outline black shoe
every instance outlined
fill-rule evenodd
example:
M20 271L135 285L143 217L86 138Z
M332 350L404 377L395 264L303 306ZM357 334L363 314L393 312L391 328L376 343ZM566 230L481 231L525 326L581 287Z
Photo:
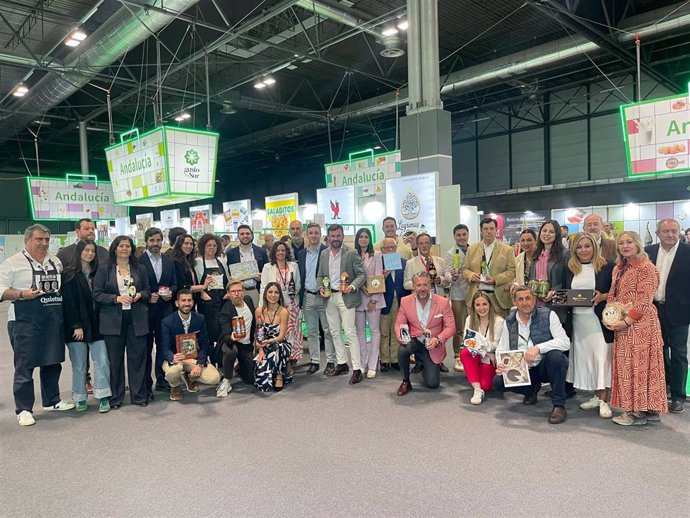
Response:
M349 381L349 384L353 385L358 383L362 381L362 371L358 369L359 370L353 370L353 373Z
M424 368L422 364L416 363L415 366L411 371L412 374L416 374L422 372Z
M153 393L149 393L147 397L148 402L154 401L155 397Z
M443 363L441 363L440 366L440 371L446 373L450 372L449 371L448 367Z
M328 362L324 371L324 375L327 376L331 376L333 373L335 369L335 364L330 362Z
M155 388L156 391L168 392L169 394L170 390L170 386L168 382L164 381L165 382L157 382Z
M388 372L390 368L390 364L386 363L382 363L380 367L380 372Z
M141 402L134 402L133 404L138 406L145 407L149 405L148 401L143 401Z
M336 376L348 373L349 372L349 368L347 364L338 364L334 369L331 374L328 375L332 376Z
M390 367L395 370L400 371L400 368L399 363L395 362L390 364Z
M120 408L122 406L119 404L112 405L112 403L110 406L111 410L116 410Z
M532 395L528 396L524 396L523 403L525 405L535 405L537 402L538 394L540 390L540 387L537 387L537 388Z
M310 375L315 373L320 370L320 366L319 364L311 363L308 368L306 373Z
M680 400L675 400L677 401L672 401L669 405L669 411L672 413L682 413L684 410L684 401Z

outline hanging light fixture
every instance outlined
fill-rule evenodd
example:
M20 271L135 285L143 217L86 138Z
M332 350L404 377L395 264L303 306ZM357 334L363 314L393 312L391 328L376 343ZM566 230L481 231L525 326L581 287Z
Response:
M80 29L75 29L70 33L65 41L65 45L72 47L76 47L83 41L86 39L87 35L85 32Z
M26 86L22 83L21 83L16 86L15 87L12 92L12 95L16 97L21 97L25 96L28 92L29 90L27 86Z

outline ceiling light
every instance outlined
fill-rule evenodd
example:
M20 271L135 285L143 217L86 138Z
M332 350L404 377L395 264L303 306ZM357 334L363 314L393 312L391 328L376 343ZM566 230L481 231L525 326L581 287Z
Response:
M69 46L70 47L75 47L79 45L80 43L80 41L71 38L65 41L65 45Z
M81 42L82 41L86 39L87 35L82 31L78 29L71 34L71 38Z
M180 115L183 119L187 119L191 118L191 115L189 113L185 112Z
M254 87L257 89L262 89L266 87L266 85L264 82L260 81L256 83L255 82Z
M83 41L86 39L87 35L86 33L79 29L76 29L70 33L65 41L65 45L72 47L76 47Z
M269 76L268 76L263 79L263 84L267 86L270 85L275 84L276 82L276 81L273 77Z
M382 36L390 36L394 35L398 33L398 29L394 27L388 27L381 32Z
M379 145L376 146L375 145L373 149L376 150L380 150L381 148L381 146Z
M401 30L401 31L405 31L408 29L409 25L408 21L404 19L400 19L397 24L397 28Z
M28 93L29 89L25 86L26 85L20 84L16 86L12 92L12 95L16 97L22 97L26 95Z
M178 122L182 122L184 119L183 117L179 116L175 117L174 120Z

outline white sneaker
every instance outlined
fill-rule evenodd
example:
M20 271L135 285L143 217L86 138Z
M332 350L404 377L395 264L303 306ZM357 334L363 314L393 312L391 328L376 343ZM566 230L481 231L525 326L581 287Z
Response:
M360 370L361 370L362 374L362 375L366 375L368 372L368 367L364 366L362 366Z
M457 372L464 372L464 367L460 358L457 358L455 362L454 369Z
M30 426L35 424L35 419L30 411L24 410L17 415L17 421L20 426Z
M227 396L232 390L232 385L231 385L229 380L225 379L223 379L217 388L216 395L219 398L223 398Z
M601 400L595 394L590 400L579 405L579 408L583 410L592 410L599 409L600 407Z
M71 410L75 408L75 404L64 401L60 401L60 402L52 406L47 406L42 407L44 411L66 411Z
M367 378L371 379L376 377L376 370L372 369L370 370L368 370L366 375L367 377Z
M599 413L600 417L604 419L608 419L612 418L612 411L609 405L606 401L600 401L599 408Z
M483 390L479 389L474 389L474 393L472 399L471 397L470 403L474 405L480 405L484 399L485 393Z

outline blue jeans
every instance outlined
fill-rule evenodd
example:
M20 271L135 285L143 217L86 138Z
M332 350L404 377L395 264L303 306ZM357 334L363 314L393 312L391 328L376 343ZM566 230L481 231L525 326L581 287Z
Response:
M94 361L94 376L93 385L94 389L93 394L98 399L106 398L111 396L110 379L110 364L104 339L88 343L88 348L86 342L68 342L67 345L72 366L73 371L72 378L72 385L73 399L77 402L87 400L86 383L86 376L88 364L88 353L90 348L91 356Z
M502 393L507 391L513 392L527 396L531 396L540 389L542 382L548 382L551 386L551 398L553 406L565 406L566 398L565 381L569 360L561 350L551 350L542 356L541 362L537 366L529 368L531 382L531 386L505 387L502 375L496 376L494 380L494 389L498 392Z

